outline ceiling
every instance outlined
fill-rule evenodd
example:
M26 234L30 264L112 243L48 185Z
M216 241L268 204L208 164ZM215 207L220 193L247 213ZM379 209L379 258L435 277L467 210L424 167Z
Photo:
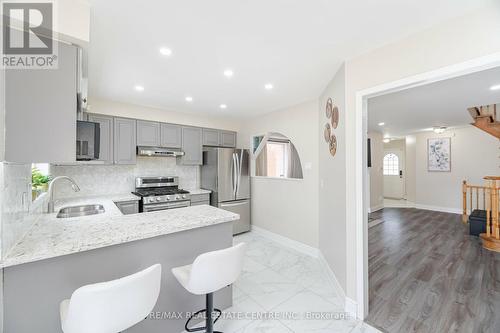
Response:
M216 0L206 1L185 0L181 1L165 0L134 1L128 0L90 0L93 7L89 53L89 98L101 98L177 111L245 117L254 116L317 98L330 80L343 61L448 19L462 15L493 0L317 0ZM172 56L160 55L161 46L172 49ZM223 74L224 69L232 69L235 75L228 80ZM272 83L275 88L270 91L264 89L266 83ZM144 86L144 91L135 91L135 85ZM194 99L189 103L185 99L188 95ZM220 109L220 104L227 104L227 109Z
M490 90L491 86L500 85L500 67L483 71L422 86L384 95L368 99L368 125L369 131L376 131L383 132L386 136L398 138L410 134L427 130L436 126L457 127L469 124L473 121L466 108L500 103L500 90ZM379 122L384 122L385 126L379 126Z

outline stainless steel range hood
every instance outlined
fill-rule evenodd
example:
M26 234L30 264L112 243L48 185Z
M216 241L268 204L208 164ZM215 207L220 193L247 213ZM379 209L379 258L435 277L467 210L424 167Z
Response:
M137 155L140 156L162 157L174 157L183 156L184 154L185 153L177 149L158 147L138 146L137 149Z

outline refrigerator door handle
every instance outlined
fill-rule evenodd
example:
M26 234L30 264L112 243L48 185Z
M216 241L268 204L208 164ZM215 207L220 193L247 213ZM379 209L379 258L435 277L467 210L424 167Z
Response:
M243 156L243 150L241 150L240 155L237 155L238 169L238 175L237 190L237 194L239 194L240 185L241 181L242 164Z
M240 158L237 153L233 154L236 156L236 168L237 172L236 177L236 196L237 198L239 191L240 193L240 188L241 170L241 165Z
M236 197L237 187L237 166L236 155L234 152L232 155L233 162L232 167L232 177L233 193L233 197Z

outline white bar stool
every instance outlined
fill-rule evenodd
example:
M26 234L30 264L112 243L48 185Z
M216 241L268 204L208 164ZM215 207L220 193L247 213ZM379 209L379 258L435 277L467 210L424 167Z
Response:
M226 249L205 253L198 256L192 264L171 269L173 274L184 288L191 293L197 295L206 295L206 309L198 311L189 318L185 325L185 331L190 332L204 331L207 333L222 333L213 331L213 324L220 318L222 311L218 309L214 309L219 315L213 320L212 313L214 312L213 297L213 293L235 282L239 276L242 269L245 244L241 243ZM190 321L198 315L206 311L206 326L197 328L188 328Z
M117 333L133 326L146 318L155 305L159 296L161 279L161 264L156 264L142 271L116 280L88 285L79 288L72 294L71 299L62 301L60 305L60 314L63 333Z

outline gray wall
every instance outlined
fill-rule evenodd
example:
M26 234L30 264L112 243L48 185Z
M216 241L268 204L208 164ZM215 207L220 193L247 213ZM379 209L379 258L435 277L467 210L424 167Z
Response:
M345 69L343 65L320 97L318 131L316 138L319 142L319 247L329 266L334 273L341 287L345 290L346 286L346 225L345 194L346 188L345 179L346 175L345 164L346 145L345 132ZM339 124L337 129L332 130L337 139L337 151L335 156L331 155L323 134L324 129L327 122L325 108L328 98L332 98L333 102L339 109Z

